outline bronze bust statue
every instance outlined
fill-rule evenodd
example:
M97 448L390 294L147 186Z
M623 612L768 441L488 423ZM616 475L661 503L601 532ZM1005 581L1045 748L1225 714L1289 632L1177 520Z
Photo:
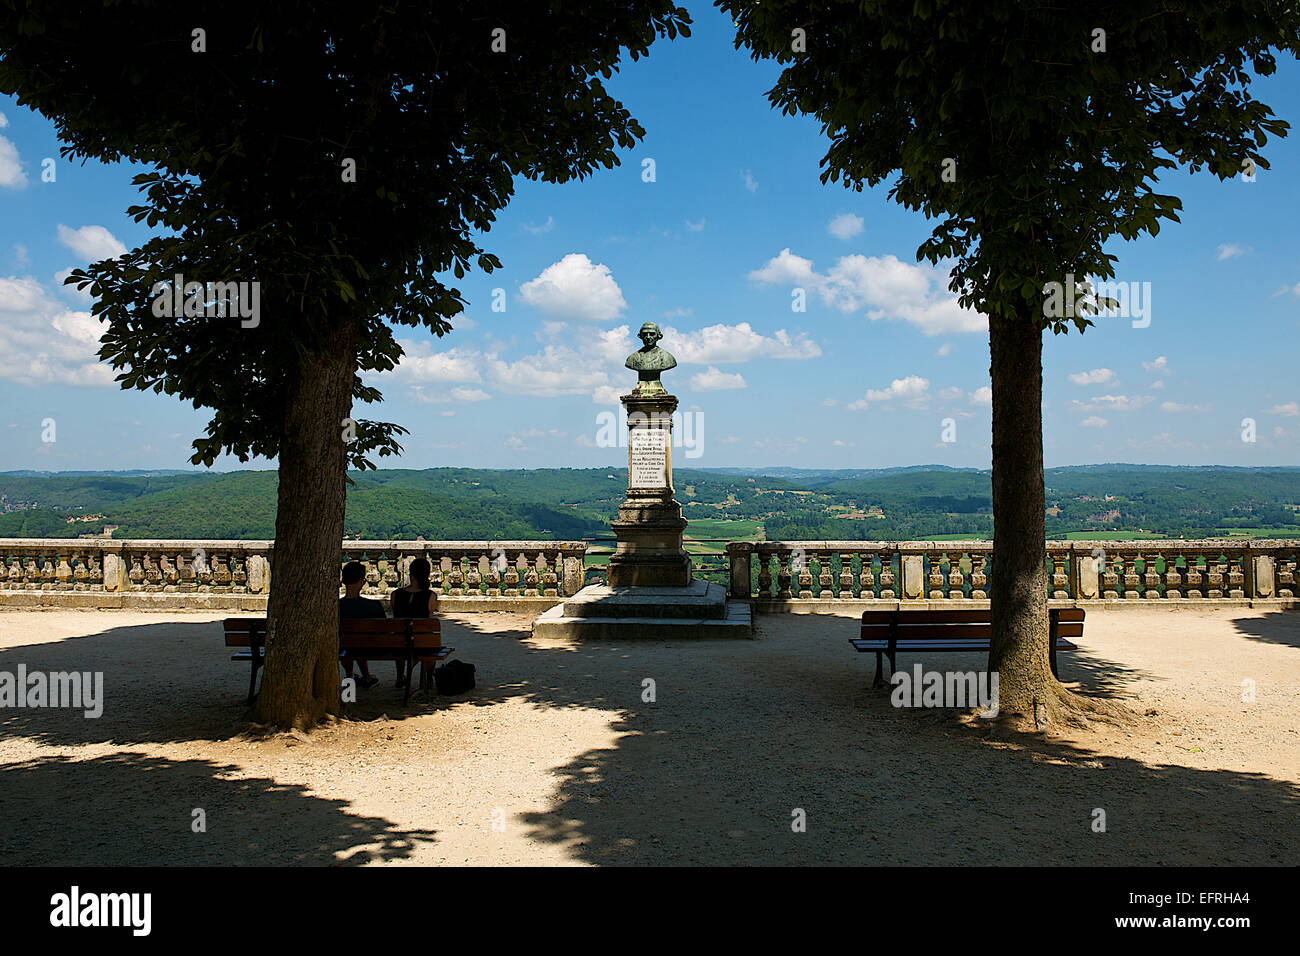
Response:
M642 395L665 392L659 376L662 372L676 367L676 360L671 354L656 344L663 336L656 323L646 322L637 335L643 343L643 348L631 354L626 361L626 367L638 372L638 383L633 393Z

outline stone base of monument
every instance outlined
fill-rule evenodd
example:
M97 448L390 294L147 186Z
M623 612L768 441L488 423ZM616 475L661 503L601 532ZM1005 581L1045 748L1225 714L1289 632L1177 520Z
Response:
M701 639L752 637L751 609L747 603L727 601L725 587L697 579L684 587L613 587L606 585L588 586L545 613L533 623L533 636L540 638L565 639L625 640L690 638Z

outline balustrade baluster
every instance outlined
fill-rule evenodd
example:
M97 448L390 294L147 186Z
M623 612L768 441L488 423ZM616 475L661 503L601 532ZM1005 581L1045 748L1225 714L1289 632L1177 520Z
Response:
M561 561L561 556L559 552L550 552L548 556L544 556L540 559L545 562L543 566L545 570L542 581L542 592L545 597L559 597L559 576L558 571Z
M825 600L834 598L835 594L832 588L834 581L831 571L832 554L828 552L818 552L817 557L819 571L818 578L819 589L818 598Z
M778 573L777 577L778 593L778 599L788 600L794 597L791 588L792 577L795 572L794 566L799 560L789 551L778 553Z
M971 577L971 598L977 600L987 600L987 576L985 570L986 557L984 553L973 553L971 557L972 566Z
M72 556L73 567L72 572L72 588L77 591L87 590L89 585L89 578L88 555L77 550Z
M1103 551L1101 560L1103 569L1102 578L1102 598L1107 599L1119 599L1118 591L1120 578L1118 568L1122 569L1122 561L1116 556Z
M1067 572L1067 558L1068 552L1062 551L1056 551L1049 556L1053 567L1052 582L1052 598L1059 600L1069 599L1069 576Z
M813 557L813 553L805 553L798 572L799 594L799 598L812 598L813 594L812 590L813 578L811 569Z
M949 588L948 593L948 599L965 600L965 574L962 569L962 552L949 555L949 570L947 578Z
M1158 563L1161 559L1161 554L1157 552L1149 552L1143 556L1144 566L1143 578L1145 587L1143 598L1149 600L1160 599L1161 595L1159 589L1161 582L1161 576L1157 571Z
M1119 556L1123 571L1124 590L1123 597L1127 600L1137 600L1140 596L1138 590L1140 579L1136 569L1137 553L1132 553Z
M890 552L881 552L880 595L882 599L890 600L898 598L894 588L896 581L896 576L894 570L894 554Z
M1242 565L1244 560L1242 553L1234 552L1227 556L1229 565L1225 580L1228 597L1239 599L1245 596L1244 588L1245 578Z
M1211 554L1206 556L1206 573L1205 577L1207 587L1206 596L1211 599L1222 599L1224 595L1223 587L1224 581L1223 566L1220 560L1221 555Z
M1276 567L1275 571L1277 584L1276 593L1278 597L1295 597L1297 593L1296 581L1297 569L1297 561L1293 558L1287 558L1279 555L1276 560Z
M508 563L504 578L506 587L505 594L512 597L519 596L519 591L518 586L520 578L519 573L519 563L522 559L522 554L514 560Z
M864 552L861 556L861 565L859 577L860 587L860 597L867 600L876 599L876 593L874 569L875 552Z
M528 563L524 578L525 587L524 592L524 596L538 596L538 589L539 573L537 569L537 562L542 560L540 551L534 561Z
M480 596L482 579L480 567L487 559L486 554L480 553L475 557L466 556L468 566L465 578L465 587L466 593L472 596Z
M1184 560L1184 556L1181 550L1170 555L1166 552L1165 561L1165 573L1164 578L1166 599L1181 599L1183 595L1181 589L1183 578L1178 566L1180 560Z
M840 553L839 599L852 599L854 595L853 591L854 577L852 570L853 553Z
M933 600L944 598L944 577L941 566L946 555L940 552L935 552L926 557L929 563L929 573L928 577L929 587L928 597Z

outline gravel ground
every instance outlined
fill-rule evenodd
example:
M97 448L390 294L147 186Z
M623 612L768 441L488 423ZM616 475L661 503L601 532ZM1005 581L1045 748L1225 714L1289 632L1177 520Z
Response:
M460 698L415 698L404 711L390 664L375 664L385 683L363 694L347 719L307 735L239 736L248 671L228 659L217 615L71 611L0 611L0 672L103 670L106 704L98 720L67 710L0 709L0 865L40 864L753 864L1295 864L1300 838L1300 613L1241 609L1139 609L1090 613L1080 652L1062 656L1062 678L1087 692L1113 695L1141 715L1136 726L1023 737L966 727L952 713L894 709L886 692L868 688L874 661L851 651L852 617L760 615L757 641L599 644L534 643L525 615L448 615L443 639L478 668L478 689ZM923 657L926 669L978 669L979 655ZM1243 701L1243 681L1254 681L1254 702Z

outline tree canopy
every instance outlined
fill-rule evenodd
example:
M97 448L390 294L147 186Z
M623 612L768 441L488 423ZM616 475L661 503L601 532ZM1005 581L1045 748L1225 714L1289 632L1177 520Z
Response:
M165 392L214 411L205 437L195 442L193 462L211 464L223 449L243 459L278 454L287 373L302 352L325 346L327 320L349 315L357 325L357 373L391 369L402 355L392 326L414 326L443 335L466 303L453 282L475 266L489 272L501 265L481 242L512 193L515 176L562 183L617 164L616 150L631 147L645 132L603 85L626 55L637 60L657 36L689 35L689 17L667 0L549 4L517 0L440 0L435 4L322 0L268 4L246 0L178 4L153 0L68 5L57 0L0 0L0 90L54 120L67 158L129 160L151 168L135 178L144 200L129 212L158 233L137 249L74 273L69 281L92 285L94 313L109 322L100 356L119 370L122 386ZM154 315L155 287L180 274L189 282L259 281L261 299L257 326L228 315ZM397 450L395 425L362 421L349 448L354 466ZM355 375L352 396L364 403L382 397Z
M765 0L760 4L719 0L737 22L736 44L785 67L768 99L785 113L815 116L830 142L821 179L859 190L892 179L889 195L900 204L938 221L917 257L952 264L952 287L964 306L1038 322L1057 331L1089 325L1086 315L1044 316L1043 291L1046 282L1113 277L1116 257L1105 249L1109 239L1158 233L1162 220L1177 222L1180 200L1155 190L1160 172L1181 165L1225 178L1269 165L1261 152L1270 135L1283 136L1289 126L1249 93L1251 74L1272 75L1278 49L1300 52L1300 13L1293 2L1196 0L1064 4L1042 0L990 0L976 3L947 0Z

